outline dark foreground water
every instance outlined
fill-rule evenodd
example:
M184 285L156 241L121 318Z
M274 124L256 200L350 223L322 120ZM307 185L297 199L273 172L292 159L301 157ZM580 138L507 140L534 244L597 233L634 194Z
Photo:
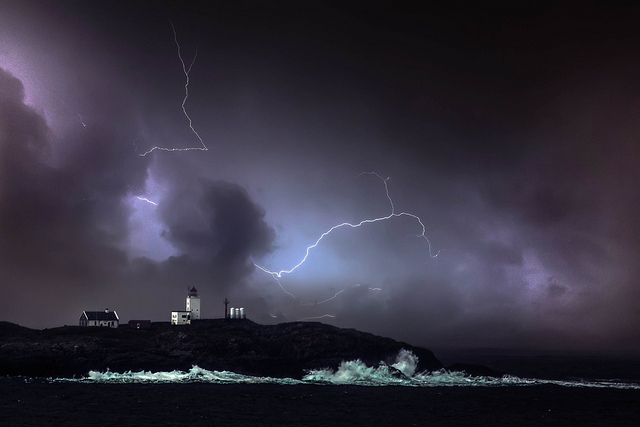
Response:
M303 426L354 425L597 425L619 426L640 424L640 390L632 389L568 387L553 385L478 387L428 387L329 385L312 385L177 383L133 383L53 382L42 379L0 378L0 425L81 425L85 426L144 425L210 425L231 426L280 425Z
M371 425L409 426L416 425L514 426L533 425L592 425L611 426L640 425L640 381L627 376L608 379L595 375L580 378L546 379L505 375L501 377L473 377L458 371L417 372L418 359L412 352L401 350L393 365L368 366L358 360L343 362L337 370L324 369L309 371L303 379L255 377L224 371L211 371L194 366L188 371L156 372L89 372L85 377L73 379L0 378L0 425L66 425L99 426L130 425L245 426L283 425L300 426ZM598 364L590 363L585 372L601 373L602 369L592 371ZM626 368L615 372L628 375L634 370Z

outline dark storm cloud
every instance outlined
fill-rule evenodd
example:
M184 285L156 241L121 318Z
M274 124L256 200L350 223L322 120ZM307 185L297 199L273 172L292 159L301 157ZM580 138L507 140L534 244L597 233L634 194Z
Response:
M159 320L181 305L185 287L195 285L211 301L228 296L261 320L318 317L341 326L355 327L424 345L565 347L599 349L637 349L640 295L638 280L640 181L638 7L631 4L519 2L505 6L491 2L422 2L409 5L352 3L269 3L244 6L190 2L179 7L168 4L92 2L24 10L14 31L26 45L53 49L68 81L65 120L76 124L63 128L63 142L50 143L57 122L25 105L20 81L3 73L0 205L4 279L35 289L60 289L87 282L87 295L74 295L79 304L115 304L127 312ZM313 250L306 265L281 280L299 299L291 298L270 276L252 268L251 257L273 269L295 266L307 247L332 225L390 213L383 185L368 170L392 177L388 184L396 209L421 216L438 257L430 258L418 224L408 217L334 233ZM186 107L210 150L137 156L155 145L182 147L198 145L180 108L185 84L168 19L173 20L187 63L198 46ZM50 15L69 25L33 25ZM158 203L133 205L138 194ZM128 243L135 236L143 236L133 250ZM17 290L6 289L7 297L18 298ZM88 126L79 125L76 107Z
M127 233L124 229L126 210L120 199L129 190L113 176L112 168L121 166L117 153L106 159L91 152L102 147L94 141L110 144L99 131L77 135L77 150L80 154L79 163L60 169L50 166L52 151L49 130L42 117L23 103L23 89L19 80L2 70L0 75L2 90L1 146L2 178L0 193L0 208L3 261L7 270L16 269L20 275L26 275L35 286L42 278L53 277L70 285L77 285L81 282L94 280L96 276L105 275L125 262L126 256L117 246L123 243ZM143 181L146 175L143 167L137 178ZM111 154L119 151L112 146Z
M370 263L354 264L353 271L341 271L343 282L328 274L326 298L345 288L333 302L299 310L293 300L284 312L289 320L332 313L322 320L403 336L407 339L451 345L503 345L598 348L635 348L632 324L619 320L637 318L630 306L638 302L637 268L632 260L637 252L638 193L634 190L638 177L638 84L633 76L638 70L637 29L623 6L605 10L600 17L592 4L576 14L547 5L514 14L504 10L487 21L484 12L459 17L464 32L466 19L481 19L475 27L488 37L472 40L450 31L452 52L427 48L439 35L412 29L411 41L425 50L411 49L409 59L387 54L404 50L405 43L366 51L380 53L378 61L358 59L337 81L351 81L353 94L362 89L369 103L360 120L362 142L350 148L352 134L345 131L332 142L323 139L322 152L338 156L321 160L333 171L338 163L366 172L373 163L385 176L392 175L391 193L398 205L427 218L428 234L442 254L422 271L423 280L415 280L413 258L398 245L371 240L360 231L358 240L375 243L365 247L341 245L345 258L350 248L370 256ZM317 176L307 185L314 190L296 192L296 201L315 198L317 204L327 203L336 190ZM351 288L351 279L394 290L401 298L357 292L365 288ZM377 267L394 263L407 276L386 280ZM382 261L368 248L380 248L388 257ZM346 41L342 51L347 51L363 39ZM386 40L400 41L406 33L397 26L398 34ZM346 102L343 91L335 97L340 107ZM339 264L331 259L327 264L333 273ZM625 308L620 316L613 307ZM350 141L342 146L341 136ZM372 210L362 210L365 218Z
M187 284L223 291L240 284L253 269L251 256L260 257L272 249L274 232L264 221L264 210L253 202L243 187L224 181L212 182L196 178L194 186L187 185L188 174L182 173L182 181L176 181L158 211L166 227L165 237L180 253L163 262L140 259L131 263L127 250L129 235L130 198L143 191L150 159L136 154L127 134L109 127L91 126L78 132L68 134L63 147L56 147L47 124L32 108L24 104L24 88L19 80L2 69L0 76L0 126L0 248L5 296L3 310L9 313L15 297L10 289L19 289L24 296L30 295L37 306L44 307L49 293L54 292L63 303L57 307L77 306L91 294L111 295L102 301L121 298L127 288L131 295L150 293L164 296L162 306L172 296L171 289ZM104 111L113 118L122 117L122 111ZM64 151L55 162L51 159L56 148ZM121 310L136 310L128 304L120 303ZM74 302L67 299L75 293Z
M113 289L119 282L117 278L128 265L126 249L128 208L123 199L131 188L140 187L146 176L145 160L133 166L134 171L122 172L129 184L124 183L120 172L127 149L119 146L109 129L93 127L68 136L66 143L73 146L74 155L67 158L68 163L54 166L57 153L53 135L42 117L24 103L23 87L19 80L0 69L0 266L2 281L1 309L5 316L23 324L44 325L51 319L59 319L56 323L69 322L69 312L75 312L88 296L101 289ZM15 309L28 300L29 310Z
M207 280L215 282L218 287L227 288L244 280L246 276L254 270L251 257L261 257L273 249L274 231L264 220L264 210L250 199L248 192L238 185L224 181L211 182L204 180L198 180L195 188L186 188L174 189L170 197L164 200L160 209L160 216L167 227L166 238L185 255L206 265L210 275Z

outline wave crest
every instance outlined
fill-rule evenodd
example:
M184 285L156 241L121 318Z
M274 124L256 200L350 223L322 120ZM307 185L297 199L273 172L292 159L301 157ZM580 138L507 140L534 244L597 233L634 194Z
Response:
M189 383L198 382L218 384L272 384L289 385L304 384L337 385L387 386L432 387L454 386L473 387L523 386L550 384L569 387L640 389L640 384L610 380L588 381L584 380L568 381L519 378L511 375L505 375L499 378L482 376L472 377L464 372L441 369L436 371L416 373L419 359L410 351L402 349L398 354L394 363L390 366L382 362L376 367L367 366L361 360L343 361L336 371L329 368L309 371L302 380L244 375L228 371L210 371L194 365L189 371L153 372L147 371L118 373L108 371L104 372L90 371L87 376L79 379L56 379L52 381L69 382L131 383Z

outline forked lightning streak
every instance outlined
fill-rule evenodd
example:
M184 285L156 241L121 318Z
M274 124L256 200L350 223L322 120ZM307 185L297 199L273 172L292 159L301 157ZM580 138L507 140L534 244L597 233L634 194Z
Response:
M183 112L189 123L189 127L194 135L196 136L202 147L172 148L155 146L146 152L138 155L145 156L156 150L173 152L178 151L191 151L195 150L202 151L208 151L208 149L204 143L203 140L193 126L192 120L186 110L185 105L189 96L189 91L188 89L190 81L189 75L196 60L197 56L197 50L188 69L187 69L181 53L181 48L177 38L177 34L172 21L170 21L174 36L174 40L176 45L179 59L182 65L183 72L186 80L184 85L185 93L181 106Z
M144 201L155 206L158 206L158 203L152 201L144 197L136 196L136 198L142 201Z
M365 224L373 223L388 220L392 218L405 216L413 218L420 224L421 232L415 237L422 238L427 242L429 254L430 258L435 258L439 255L440 251L434 254L432 248L431 242L426 235L426 228L423 222L417 215L406 212L402 212L396 213L393 201L389 193L388 183L389 178L384 178L375 172L364 172L360 175L373 175L379 178L383 182L387 198L391 208L391 213L385 216L371 219L366 219L356 223L351 223L345 222L334 226L324 233L311 245L307 247L305 254L301 261L288 270L272 271L263 266L253 262L254 266L264 272L270 275L276 280L282 291L296 299L295 295L285 289L280 280L284 274L291 274L303 264L308 258L312 249L319 245L323 239L335 230L344 227L357 228ZM332 300L347 289L343 289L330 298L316 303L301 304L305 306L321 304ZM379 291L381 288L368 288L373 291Z

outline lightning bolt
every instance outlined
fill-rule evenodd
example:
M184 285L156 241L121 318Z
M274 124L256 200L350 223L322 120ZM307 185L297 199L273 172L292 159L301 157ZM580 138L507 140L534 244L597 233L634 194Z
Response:
M312 303L308 303L300 304L303 306L313 306L323 304L331 301L338 297L338 295L339 295L345 291L347 289L343 289L337 292L331 297L321 301Z
M275 280L281 289L285 294L287 294L293 298L298 302L298 298L292 293L286 290L280 281L280 278L272 274L272 276ZM269 271L261 267L254 262L254 266L255 266L261 269L266 272L266 273L271 274Z
M177 34L173 22L170 20L171 25L177 50L178 57L181 63L183 72L185 76L185 86L184 84L185 94L181 106L184 115L187 119L189 123L189 127L194 135L196 136L202 147L172 148L155 146L146 152L138 155L145 156L156 150L173 152L178 151L190 151L194 150L203 151L208 151L208 149L204 143L203 140L193 126L192 120L186 110L185 105L189 96L189 91L188 89L190 81L189 75L196 60L197 56L197 50L189 67L187 68L181 53L181 48L177 38Z
M341 294L347 290L347 288L345 288L337 292L331 297L321 301L317 302L309 303L304 303L300 305L304 306L314 306L326 303L331 301L335 299ZM382 289L380 288L374 288L368 287L369 292L370 291L382 291ZM361 287L361 285L360 284L356 284L352 286L352 288ZM289 292L286 293L290 294Z
M389 177L385 179L376 172L364 172L359 175L373 175L380 179L384 184L386 196L389 202L391 210L390 214L382 217L361 220L359 223L353 223L345 222L334 226L325 232L311 245L307 247L305 254L301 261L288 270L272 271L252 261L255 267L267 274L271 275L281 288L283 292L298 300L296 296L285 289L280 280L284 274L291 274L305 262L308 258L312 249L319 245L324 238L337 229L345 227L357 228L367 224L389 220L395 217L401 217L405 216L415 219L420 226L421 232L416 235L417 238L423 238L427 243L430 258L435 258L439 255L440 251L434 254L432 249L432 245L426 234L426 228L423 222L417 215L407 212L402 212L396 213L394 204L389 192L388 183ZM347 289L342 289L330 298L316 303L306 303L300 305L307 306L320 304L328 302L336 298ZM371 291L381 291L381 288L367 288ZM336 316L325 315L324 317L334 317ZM352 287L357 287L361 284L357 284Z
M317 319L328 318L335 318L336 316L337 315L326 314L325 315L309 317L307 317L296 320L296 322L300 321L304 321Z
M300 303L300 305L304 307L311 306L315 306L323 304L331 301L337 298L341 294L347 290L347 287L337 292L331 297L324 300L318 302L308 303ZM303 321L307 320L327 318L327 317L335 319L336 315L328 314L318 316L301 318L295 321ZM283 291L285 293L289 295L299 302L298 298L290 292L286 291L280 282L278 278L274 278L278 283ZM382 288L374 288L368 287L367 289L370 291L382 291ZM358 283L352 286L352 288L361 287L362 285ZM273 319L277 318L277 316L269 314Z
M144 201L155 206L158 206L158 203L152 201L144 197L142 197L136 196L136 198L142 201Z
M290 274L302 265L308 258L311 250L317 246L324 238L337 229L345 227L358 228L365 224L385 221L395 217L407 216L415 219L421 227L421 231L416 237L425 239L428 245L430 258L435 258L439 255L439 251L434 255L432 250L432 246L430 241L426 235L426 228L423 222L418 216L411 213L405 212L396 213L394 203L390 196L387 182L390 178L384 178L375 172L364 172L359 175L373 175L381 179L385 187L386 195L391 207L391 213L385 216L371 219L364 219L357 223L353 223L345 222L334 226L320 235L316 242L307 247L305 254L301 261L288 270L271 271L259 265L254 262L254 266L266 273L271 275L275 278L281 278L283 274Z

